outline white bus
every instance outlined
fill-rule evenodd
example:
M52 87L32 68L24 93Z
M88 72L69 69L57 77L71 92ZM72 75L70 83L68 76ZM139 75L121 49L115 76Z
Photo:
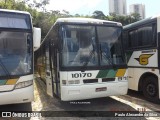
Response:
M0 105L7 104L24 103L28 103L32 101L33 99L33 30L31 18L30 14L27 12L8 10L4 10L0 9ZM40 31L39 29L35 29L35 33L36 35L34 37L37 42L35 45L36 47L38 44L38 40L40 37ZM38 34L39 31L39 36Z
M137 91L143 91L144 96L150 101L155 102L160 102L160 16L155 16L157 17L151 17L131 24L126 26L124 26L124 32L123 36L124 40L125 50L128 66L129 84L129 89Z
M122 45L122 27L121 23L114 22L94 19L88 18L59 18L56 22L52 27L42 42L40 48L36 51L37 65L37 70L42 79L46 84L47 93L52 96L55 95L59 97L63 101L68 101L95 98L110 96L115 95L123 95L127 93L128 87L126 64L123 50Z

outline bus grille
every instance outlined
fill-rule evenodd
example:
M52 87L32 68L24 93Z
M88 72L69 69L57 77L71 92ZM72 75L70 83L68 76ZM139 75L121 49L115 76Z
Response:
M115 81L115 78L102 78L102 82L106 82Z
M84 78L83 83L87 84L85 83L98 83L98 79L85 79Z

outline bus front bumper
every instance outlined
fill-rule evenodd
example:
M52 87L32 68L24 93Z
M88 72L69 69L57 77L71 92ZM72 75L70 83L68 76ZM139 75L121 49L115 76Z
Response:
M111 96L119 95L123 95L127 94L128 88L128 81L123 81L121 82L109 82L101 84L88 84L71 86L61 86L61 100L64 101L81 100L86 99L97 98ZM97 89L101 89L102 87L102 92L101 90L97 91Z
M33 92L34 90L33 85L23 88L19 89L14 89L13 91L1 92L0 93L0 105L11 104L23 103L32 102L34 98L34 94Z

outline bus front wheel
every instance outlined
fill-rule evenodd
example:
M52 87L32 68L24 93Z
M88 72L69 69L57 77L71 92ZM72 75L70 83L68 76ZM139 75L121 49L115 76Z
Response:
M159 95L158 86L158 82L157 78L152 76L149 76L145 78L143 82L143 93L146 99L149 101L156 103L160 103Z

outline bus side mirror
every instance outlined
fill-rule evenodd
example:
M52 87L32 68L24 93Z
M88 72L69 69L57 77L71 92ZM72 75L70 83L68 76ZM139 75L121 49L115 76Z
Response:
M41 28L36 28L35 26L33 29L33 41L34 51L40 47L41 39Z

